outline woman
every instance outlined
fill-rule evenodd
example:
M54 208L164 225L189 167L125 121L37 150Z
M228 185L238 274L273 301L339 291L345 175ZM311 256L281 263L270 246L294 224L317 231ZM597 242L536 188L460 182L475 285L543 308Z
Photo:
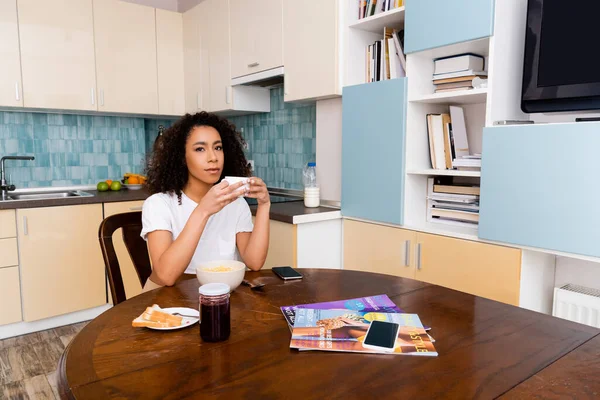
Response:
M152 195L144 202L142 214L143 226L141 235L148 243L153 272L144 287L144 291L161 286L172 286L184 274L195 274L195 265L207 261L221 259L237 259L243 261L251 270L259 270L264 264L268 249L270 198L265 184L261 179L254 177L249 178L249 189L245 188L243 182L230 185L221 178L228 176L248 177L250 173L243 150L243 139L228 121L213 114L201 112L193 115L186 114L162 135L160 144L155 150L148 167L148 185ZM258 206L254 227L250 210L243 196L257 199Z

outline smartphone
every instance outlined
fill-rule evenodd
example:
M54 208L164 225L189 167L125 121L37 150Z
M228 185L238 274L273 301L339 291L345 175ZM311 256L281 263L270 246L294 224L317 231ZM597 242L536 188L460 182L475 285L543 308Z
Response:
M280 267L273 267L272 270L274 273L282 279L285 280L302 279L303 276L299 272L292 268L288 266L282 266Z
M370 349L389 352L393 352L395 348L395 344L400 325L396 323L383 321L372 321L365 336L363 343L363 347Z

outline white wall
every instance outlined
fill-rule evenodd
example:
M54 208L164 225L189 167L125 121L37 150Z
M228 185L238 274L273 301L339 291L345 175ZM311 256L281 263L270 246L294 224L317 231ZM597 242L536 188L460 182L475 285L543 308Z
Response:
M341 198L341 161L342 139L342 101L340 97L333 99L316 101L316 148L317 180L320 186L321 199L340 202Z
M588 261L564 257L557 257L556 262L556 267L555 286L560 287L570 283L579 285L600 290L600 264Z

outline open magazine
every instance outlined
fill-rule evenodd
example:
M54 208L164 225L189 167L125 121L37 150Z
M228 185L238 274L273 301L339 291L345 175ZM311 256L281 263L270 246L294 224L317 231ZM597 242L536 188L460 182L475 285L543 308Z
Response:
M331 309L342 309L367 312L372 311L377 311L391 313L401 313L402 311L391 301L387 295L383 294L382 295L370 296L336 301L288 306L281 307L281 310L291 330L294 325L296 310L305 308L326 310Z
M290 347L301 350L317 350L347 352L397 354L425 356L437 356L438 354L429 336L426 332L417 314L371 312L333 309L329 310L315 309L296 309L295 320ZM398 323L400 327L393 352L386 352L363 347L362 343L372 320L392 322Z

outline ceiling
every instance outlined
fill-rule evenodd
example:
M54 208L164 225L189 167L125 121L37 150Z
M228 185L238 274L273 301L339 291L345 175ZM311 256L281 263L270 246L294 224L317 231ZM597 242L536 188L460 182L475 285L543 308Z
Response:
M163 9L180 12L182 13L192 8L201 2L203 0L120 0L132 3Z

